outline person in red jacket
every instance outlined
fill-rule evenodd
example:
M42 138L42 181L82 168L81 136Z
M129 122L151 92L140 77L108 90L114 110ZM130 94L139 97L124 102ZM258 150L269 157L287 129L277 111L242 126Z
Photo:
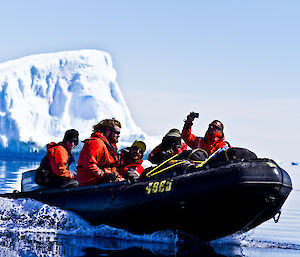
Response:
M215 120L210 123L204 137L198 137L191 133L191 129L193 124L193 121L195 117L195 113L193 113L193 112L188 115L183 128L182 133L182 138L187 144L187 145L193 149L201 148L201 149L205 150L208 155L208 156L220 149L226 149L231 146L225 141L225 139L223 131L224 127L222 123L218 120Z
M72 154L72 150L78 145L78 139L79 135L78 131L74 129L71 129L66 131L62 142L58 143L50 142L52 143L47 144L47 152L45 156L42 160L40 166L37 171L36 177L35 179L38 184L49 187L60 187L75 186L79 184L75 179L75 175L69 171L69 166L74 162L74 158Z
M143 156L146 149L146 145L143 141L137 140L131 145L133 146L125 148L120 151L120 163L118 168L119 172L122 176L122 177L127 179L132 180L138 179L144 170L142 166L143 160Z
M116 168L119 163L119 156L118 149L116 144L120 135L121 123L115 119L106 119L101 121L97 124L93 126L93 132L90 138L83 141L84 145L80 153L78 161L77 175L77 179L80 186L96 185L100 183L122 181L123 179L118 173Z
M181 153L185 150L187 149L187 144L183 143L182 143L180 131L179 130L174 128L175 129L171 129L164 137L163 136L162 143L155 147L148 156L148 159L151 163L156 164L160 163L170 158L176 154L180 154Z

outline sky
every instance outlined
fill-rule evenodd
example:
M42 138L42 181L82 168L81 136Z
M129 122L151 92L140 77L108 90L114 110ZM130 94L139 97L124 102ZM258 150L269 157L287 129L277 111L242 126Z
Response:
M259 157L269 157L277 160L300 161L300 137L297 132L300 127L300 78L299 74L300 52L300 1L222 0L203 1L153 0L149 1L117 0L106 1L98 0L62 0L41 1L35 0L19 1L15 0L5 1L0 0L1 15L0 20L1 49L0 62L11 60L34 54L83 49L96 49L108 52L111 56L118 75L117 80L136 124L149 135L163 135L170 129L174 127L181 129L185 118L190 111L200 112L200 117L194 122L193 133L198 136L204 135L208 125L213 119L219 119L224 123L226 140L233 146L245 147L257 153Z

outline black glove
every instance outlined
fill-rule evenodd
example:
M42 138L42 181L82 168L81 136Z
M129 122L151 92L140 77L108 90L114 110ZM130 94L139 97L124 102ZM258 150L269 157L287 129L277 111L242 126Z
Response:
M111 181L109 180L113 180L113 182L116 178L115 174L113 173L104 173L103 175L103 179Z
M103 173L102 177L104 181L114 181L116 179L116 175L113 171L112 173L112 169L110 168L106 168L102 169Z
M174 150L173 149L169 149L165 151L162 151L162 153L163 159L167 159L171 157L173 154L174 156Z

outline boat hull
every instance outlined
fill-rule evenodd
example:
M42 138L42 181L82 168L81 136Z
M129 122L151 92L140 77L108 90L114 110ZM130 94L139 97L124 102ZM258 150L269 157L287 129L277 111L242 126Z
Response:
M246 231L275 216L278 212L292 189L292 185L289 175L275 163L269 160L263 161L251 161L233 163L218 167L201 169L190 173L153 180L146 180L131 184L123 182L78 188L45 190L2 195L7 197L18 198L30 198L74 212L78 214L93 225L104 224L127 230L134 233L149 233L161 230L170 229L193 235L204 241L211 240L229 235L238 231Z

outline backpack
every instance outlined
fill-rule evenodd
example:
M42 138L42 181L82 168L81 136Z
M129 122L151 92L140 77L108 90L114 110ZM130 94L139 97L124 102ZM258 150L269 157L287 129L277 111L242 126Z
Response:
M42 186L49 186L53 181L55 176L52 171L49 159L48 159L46 155L41 161L40 167L37 168L35 178L35 183Z
M205 165L216 166L222 165L238 161L244 161L253 160L257 159L257 155L253 152L247 149L238 147L233 147L223 151L222 151L218 153L212 158L205 163Z

